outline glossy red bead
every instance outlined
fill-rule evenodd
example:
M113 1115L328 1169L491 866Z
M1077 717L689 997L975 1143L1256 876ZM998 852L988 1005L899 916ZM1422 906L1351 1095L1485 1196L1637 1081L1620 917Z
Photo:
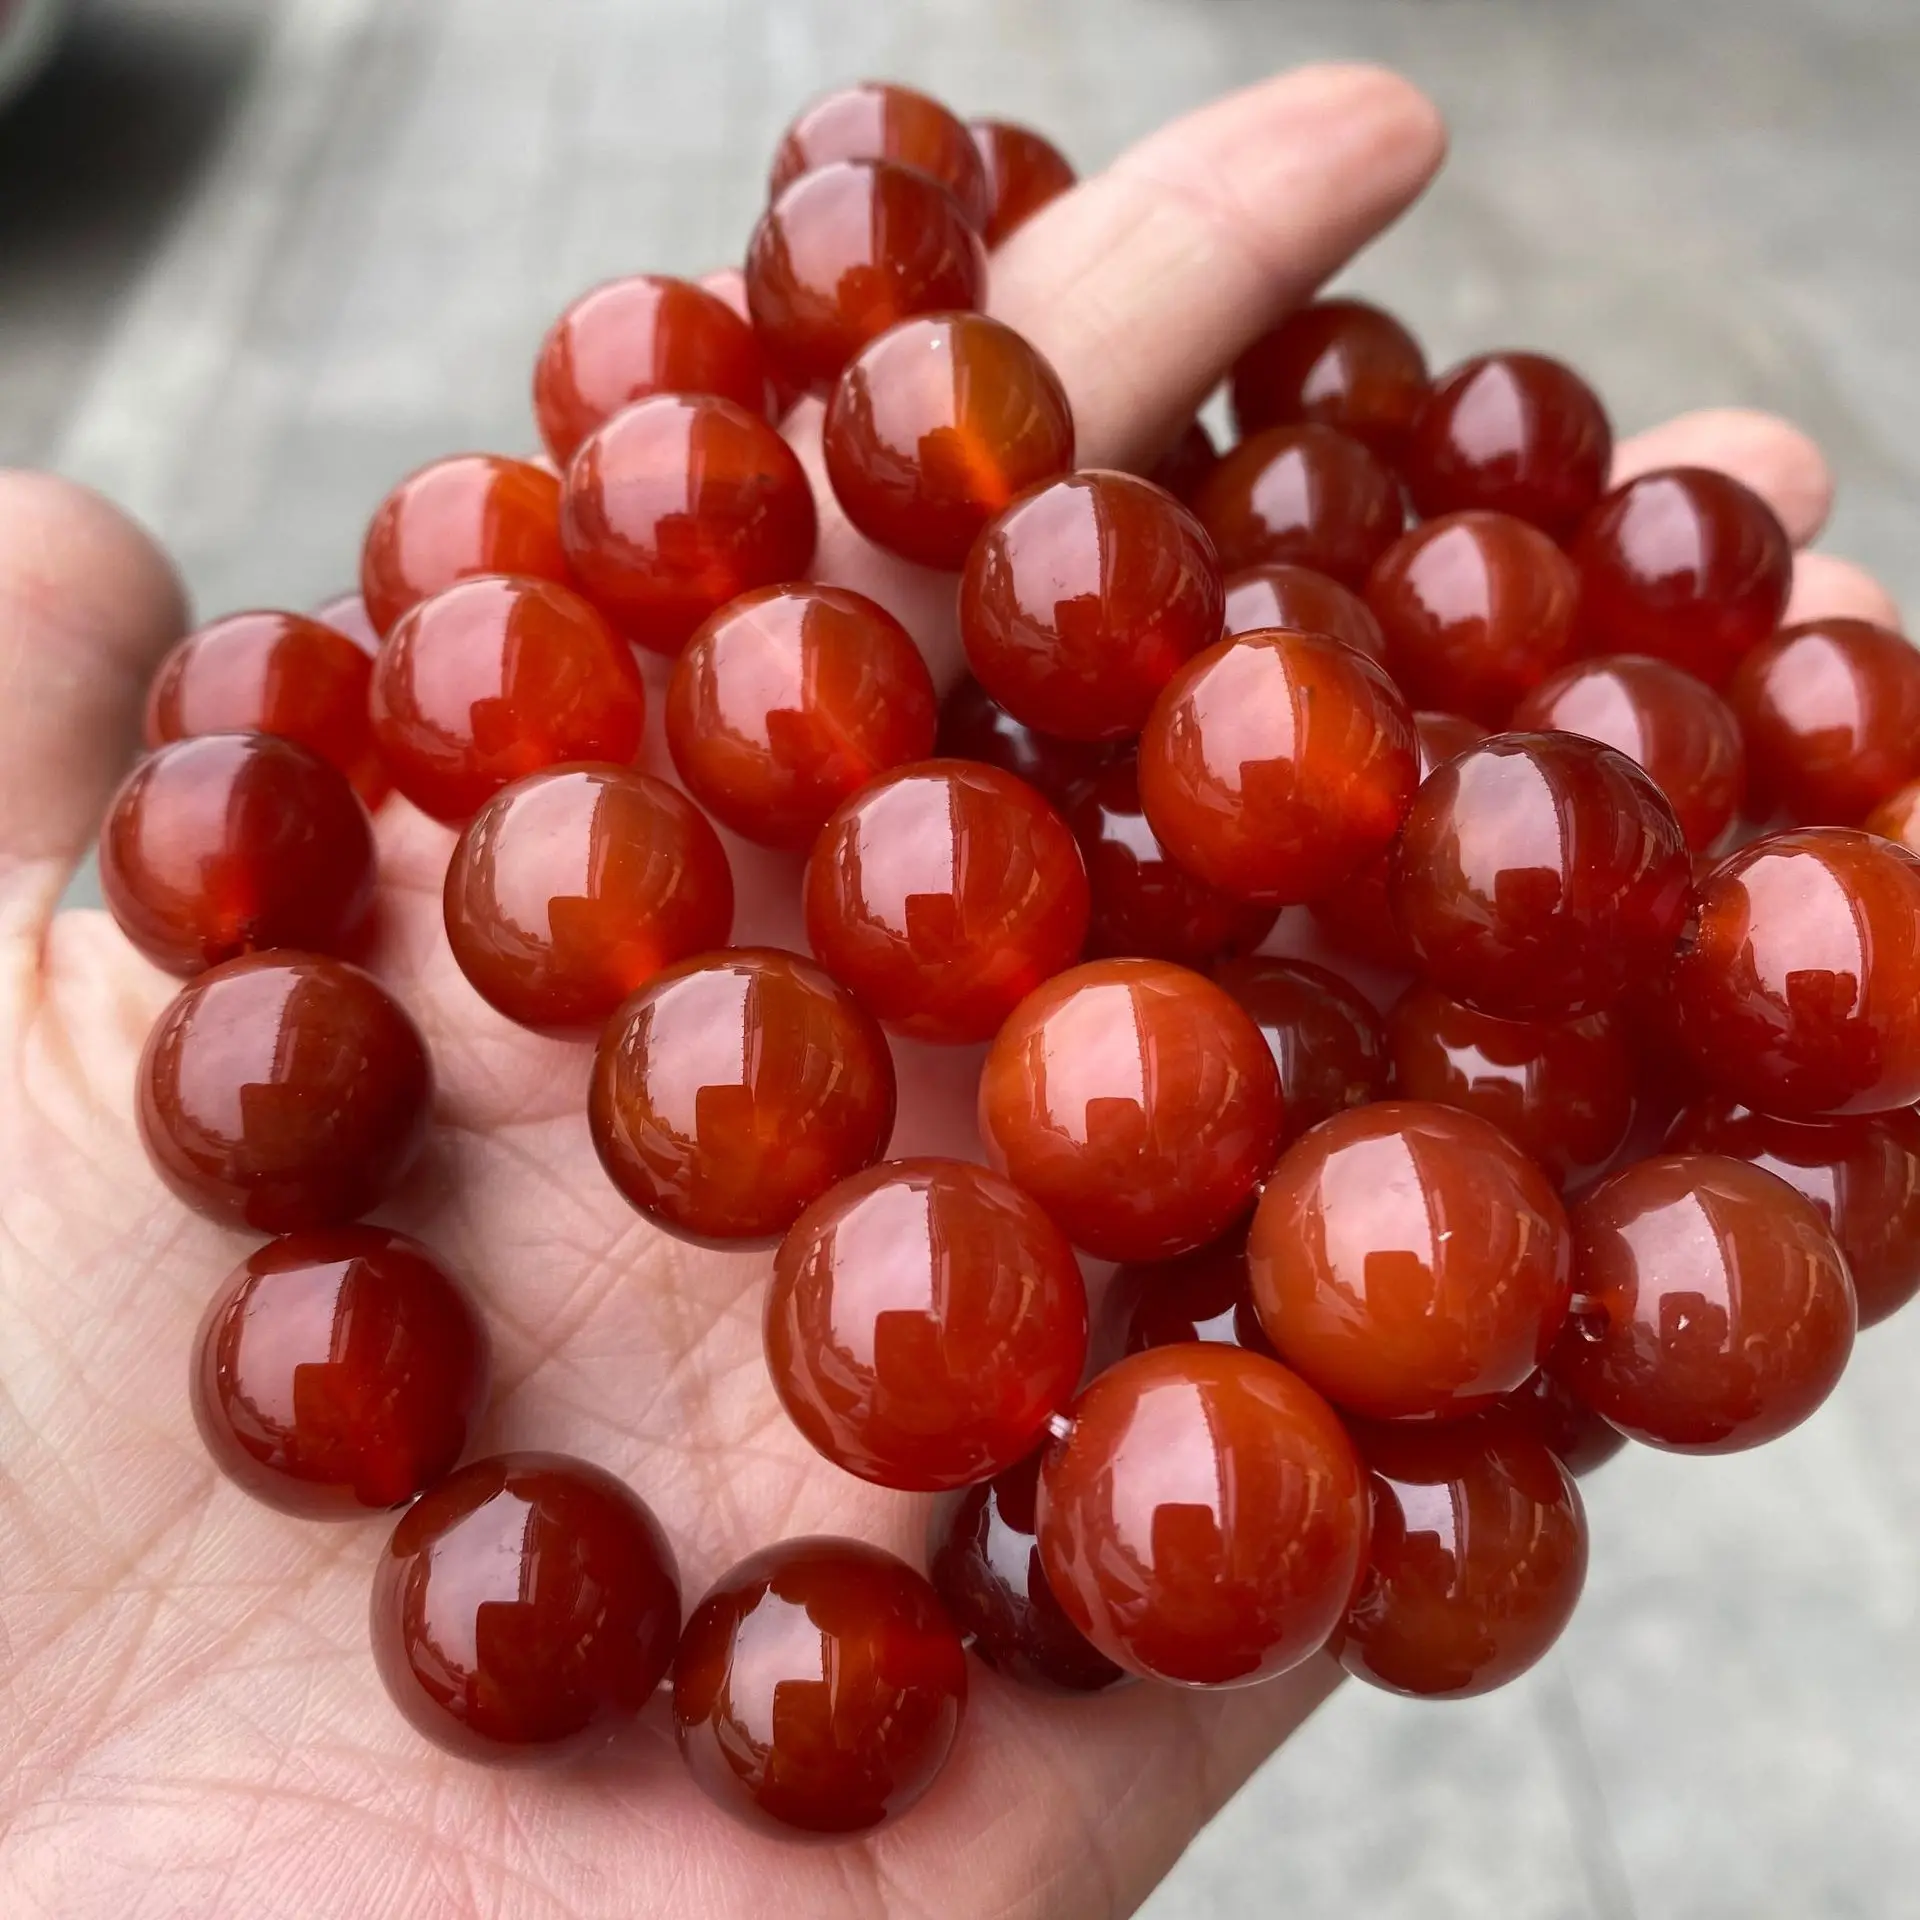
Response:
M1177 861L1216 887L1245 899L1280 905L1325 895L1387 850L1418 785L1418 748L1411 712L1380 664L1324 635L1266 631L1225 639L1182 667L1159 697L1140 740L1140 793L1155 833Z
M1418 412L1400 456L1400 469L1419 513L1428 518L1474 509L1496 511L1531 523L1557 539L1569 537L1605 491L1612 457L1612 431L1605 409L1590 387L1569 366L1543 355L1522 352L1499 352L1472 358L1438 378Z
M1024 491L1067 472L1073 466L1074 426L1067 395L1052 367L1019 333L981 313L947 313L908 319L869 342L841 371L829 399L823 430L823 461L836 497L852 525L874 543L921 565L957 571L982 529Z
M1315 301L1296 310L1243 353L1232 371L1231 392L1236 423L1243 437L1277 425L1313 422L1337 429L1366 444L1384 460L1396 459L1429 390L1429 371L1420 345L1402 324L1384 311L1363 301L1337 298Z
M1101 1304L1102 1345L1112 1348L1112 1357L1193 1342L1228 1345L1275 1357L1252 1300L1244 1225L1208 1245L1163 1261L1124 1263L1115 1269Z
M777 949L739 948L680 963L656 975L611 1018L597 1045L587 1115L596 1151L617 1190L657 1224L686 1237L723 1242L774 1239L836 1182L876 1162L885 1151L895 1115L895 1072L883 1033L850 994L806 959Z
M780 1243L765 1303L765 1349L773 1385L793 1422L822 1455L865 1481L909 1491L940 1491L987 1479L1029 1455L1076 1392L1087 1353L1086 1292L1072 1247L1034 1201L984 1168L950 1159L893 1161L845 1179L809 1207Z
M1342 641L1380 661L1385 659L1385 640L1377 620L1362 598L1330 577L1303 566L1273 563L1242 569L1225 580L1225 632L1227 636L1272 628L1323 634Z
M187 1205L220 1221L276 1234L345 1223L371 1210L401 1183L425 1143L432 1095L432 1073L424 1041L409 1015L374 978L342 962L308 953L246 955L198 976L163 1011L149 1035L137 1072L135 1110L143 1144L158 1175Z
M994 205L984 154L968 127L934 97L894 82L862 82L835 90L810 104L788 127L777 147L768 182L769 199L776 198L799 177L838 161L886 161L910 168L937 181L956 201L972 225L985 231Z
M374 844L366 815L341 773L300 746L262 733L211 734L166 745L137 765L113 797L99 842L99 876L103 900L126 937L153 963L175 974L190 975L241 954L276 948L349 950L359 945L369 926L377 877Z
M1110 1659L1130 1672L1190 1686L1248 1685L1298 1665L1325 1645L1352 1595L1364 1553L1368 1526L1366 1477L1333 1409L1295 1374L1261 1354L1213 1344L1162 1348L1132 1355L1096 1379L1075 1405L1069 1434L1048 1451L1041 1469L1038 1540L1046 1577L1070 1622Z
M1394 916L1430 980L1473 1006L1511 1018L1568 1017L1596 1011L1658 972L1684 928L1692 896L1690 857L1674 811L1647 775L1626 756L1597 742L1560 732L1496 735L1436 769L1413 801L1393 859L1389 887Z
M744 592L797 579L808 572L818 528L811 486L790 446L766 420L724 399L705 395L657 395L617 414L585 439L568 468L561 514L562 539L582 592L630 641L674 655L703 621Z
M1090 469L1041 486L1018 500L979 537L961 577L959 625L969 664L988 694L1026 725L1073 740L1119 741L1139 733L1156 696L1183 662L1220 637L1223 603L1221 577L1212 545L1194 516L1160 488L1130 475Z
M548 1764L602 1747L636 1719L668 1672L678 1636L681 1597L672 1549L652 1512L626 1485L596 1466L567 1456L523 1451L475 1461L430 1490L401 1517L376 1567L369 1611L375 1667L400 1714L427 1740L465 1759L504 1765Z
M937 1777L958 1733L969 1689L961 1638L927 1581L894 1556L860 1541L815 1537L787 1540L749 1556L714 1584L687 1621L674 1671L673 1714L680 1752L696 1784L724 1810L757 1829L783 1837L869 1834L917 1803Z
M941 702L935 748L939 757L971 760L997 767L1020 778L1061 809L1069 805L1085 783L1121 751L1110 744L1069 740L1032 730L1001 707L971 675L962 675Z
M1157 960L1093 961L1050 980L1016 1008L998 1034L983 1066L979 1095L980 1132L991 1164L1040 1202L1077 1245L1104 1259L1156 1259L1218 1238L1246 1209L1272 1161L1282 1122L1278 1075L1260 1032L1228 994L1198 975Z
M392 630L374 661L370 709L376 741L397 789L418 808L449 825L462 823L509 783L569 760L629 764L640 754L646 692L630 650L588 603L567 588L528 578L488 577L462 582L412 609Z
M674 763L692 795L721 823L759 844L804 851L836 808L891 768L927 758L933 750L938 713L933 684L922 656L905 628L877 602L847 589L809 582L760 589L729 603L699 628L675 662L665 708L666 735Z
M1551 1367L1582 1401L1633 1438L1678 1452L1732 1453L1777 1437L1809 1417L1838 1382L1852 1349L1857 1311L1844 1257L1818 1208L1784 1181L1744 1161L1708 1154L1674 1154L1640 1161L1596 1187L1573 1210L1577 1294L1574 1312Z
M487 1331L469 1296L425 1246L380 1226L350 1226L288 1235L256 1250L228 1278L202 1318L189 1379L195 1420L208 1452L226 1475L265 1504L302 1517L346 1518L403 1505L444 1477L459 1463L485 1410L490 1369Z
M1077 177L1073 166L1054 144L1030 128L1003 121L975 120L968 126L982 159L986 175L989 211L982 235L989 247L996 247L1034 215L1073 186Z
M1146 478L1190 508L1203 484L1218 464L1220 456L1211 434L1202 421L1197 418L1191 420L1155 463Z
M1290 1141L1332 1115L1381 1098L1386 1092L1391 1064L1383 1021L1371 1002L1351 984L1326 968L1300 960L1260 955L1225 960L1214 968L1213 977L1255 1021L1275 1061L1281 1085L1284 1113L1283 1141Z
M1625 1435L1579 1401L1556 1375L1544 1368L1523 1385L1502 1398L1493 1409L1470 1424L1474 1427L1498 1422L1544 1444L1576 1479L1590 1473L1620 1452L1628 1442Z
M849 161L825 165L798 177L779 194L753 231L745 266L747 299L756 333L772 371L800 391L826 392L847 362L868 342L915 314L977 309L986 291L986 257L982 241L962 208L937 181L913 168L886 161Z
M1631 653L1660 656L1715 686L1724 685L1743 655L1775 631L1787 603L1792 573L1792 545L1773 510L1744 484L1728 475L1704 468L1675 468L1646 473L1611 491L1583 524L1570 550L1582 578L1579 620L1583 649L1590 654Z

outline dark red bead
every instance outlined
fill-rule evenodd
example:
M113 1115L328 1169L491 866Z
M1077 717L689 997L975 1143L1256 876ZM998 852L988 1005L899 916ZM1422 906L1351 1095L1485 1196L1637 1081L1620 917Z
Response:
M971 760L998 767L1028 783L1058 807L1067 807L1083 785L1115 756L1116 749L1108 744L1069 740L1032 729L1003 709L971 675L962 675L941 703L935 749L939 757Z
M1242 569L1225 580L1225 632L1227 636L1272 628L1323 634L1342 641L1377 660L1385 661L1385 640L1377 620L1362 599L1331 577L1302 566L1273 563Z
M1232 995L1260 1028L1278 1069L1284 1107L1283 1143L1336 1114L1381 1098L1386 1092L1390 1067L1386 1034L1379 1013L1359 990L1325 968L1304 961L1262 955L1226 960L1213 969L1213 978Z
M1332 427L1361 441L1388 462L1397 458L1429 389L1429 375L1424 355L1416 339L1394 317L1363 301L1336 298L1312 302L1296 310L1247 349L1233 367L1231 386L1234 417L1243 437L1273 426L1309 421Z
M1190 507L1221 456L1204 422L1196 418L1189 422L1148 473L1147 479Z
M983 231L988 247L997 247L1032 216L1076 184L1076 171L1059 149L1039 133L1017 124L994 120L975 120L968 126L985 167L990 210Z
M1244 1225L1208 1245L1163 1261L1126 1263L1116 1268L1102 1302L1101 1327L1114 1356L1194 1342L1230 1345L1273 1357L1273 1347L1259 1321L1251 1293Z
M1544 1444L1570 1473L1578 1478L1590 1473L1625 1448L1627 1437L1578 1400L1554 1374L1544 1369L1510 1393L1475 1424L1498 1422L1528 1435Z
M936 99L896 82L862 82L835 90L810 104L788 127L777 148L768 182L769 198L776 198L802 175L840 161L887 161L915 170L944 186L976 229L986 230L993 211L994 197L981 147L966 125Z

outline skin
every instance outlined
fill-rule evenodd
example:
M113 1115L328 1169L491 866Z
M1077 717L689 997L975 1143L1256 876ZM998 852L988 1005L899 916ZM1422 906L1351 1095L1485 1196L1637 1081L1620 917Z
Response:
M969 1720L951 1767L913 1816L865 1844L784 1848L729 1823L679 1768L660 1701L604 1755L556 1774L498 1774L441 1757L399 1721L374 1678L365 1642L366 1583L384 1523L301 1524L254 1505L216 1475L193 1434L185 1388L188 1345L205 1299L250 1243L186 1213L148 1172L134 1134L128 1093L142 1036L173 990L98 912L52 912L130 752L144 679L187 618L176 578L152 544L103 501L45 475L0 474L0 1560L0 1910L23 1915L490 1917L803 1914L1085 1920L1131 1912L1206 1820L1335 1684L1324 1661L1254 1690L1205 1695L1147 1688L1082 1703L1025 1696L976 1666ZM486 1010L451 964L438 899L452 834L394 800L380 814L383 937L375 964L427 1030L441 1078L436 1147L390 1219L437 1247L471 1280L496 1332L499 1388L482 1446L574 1450L630 1480L675 1540L689 1603L736 1558L780 1536L825 1530L869 1537L919 1560L923 1504L861 1485L815 1457L779 1413L759 1353L764 1256L697 1252L654 1234L613 1195L592 1157L583 1114L588 1051L523 1034ZM992 311L1034 338L1069 388L1086 465L1148 462L1253 337L1313 290L1420 194L1445 148L1436 110L1404 81L1373 70L1325 67L1266 81L1165 128L1037 218L996 257ZM1758 488L1804 542L1825 517L1831 483L1816 448L1779 420L1724 411L1682 418L1622 446L1621 472L1677 461L1723 466ZM882 597L923 639L942 678L955 670L951 583L877 553L837 520L825 526L819 572ZM903 1048L900 1152L968 1151L975 1055ZM798 943L795 863L737 848L742 937ZM1805 560L1792 616L1890 613L1882 590L1842 561ZM817 474L819 406L807 404L788 429Z

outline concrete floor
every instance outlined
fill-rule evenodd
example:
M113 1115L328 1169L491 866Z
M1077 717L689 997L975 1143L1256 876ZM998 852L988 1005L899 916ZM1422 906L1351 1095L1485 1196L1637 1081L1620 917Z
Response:
M544 323L573 290L623 269L701 270L738 253L774 134L800 97L848 76L883 72L1051 129L1086 168L1166 116L1260 71L1327 55L1387 60L1433 90L1455 126L1456 155L1440 188L1352 277L1416 325L1441 363L1479 344L1533 344L1587 368L1628 430L1697 403L1778 407L1821 436L1843 481L1829 546L1873 566L1913 611L1920 595L1920 363L1911 350L1920 283L1920 3L1891 0L893 0L467 0L101 1L52 76L0 137L0 460L49 463L102 486L152 522L181 556L201 608L308 603L351 581L363 514L398 473L447 449L531 445L524 383ZM1153 1920L1281 1914L1297 1920L1897 1920L1920 1914L1920 1395L1920 1313L1867 1337L1840 1399L1794 1438L1748 1459L1701 1463L1630 1454L1591 1486L1596 1567L1583 1613L1545 1670L1485 1702L1423 1709L1352 1687L1254 1781L1148 1905Z

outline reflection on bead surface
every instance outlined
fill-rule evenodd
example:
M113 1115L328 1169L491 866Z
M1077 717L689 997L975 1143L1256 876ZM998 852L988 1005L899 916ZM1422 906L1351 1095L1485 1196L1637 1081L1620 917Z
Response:
M841 161L888 161L931 177L947 190L976 228L985 229L994 205L982 152L966 125L933 97L896 83L865 82L838 89L813 102L790 124L778 145L768 181L769 198L776 198L801 175Z
M722 1808L755 1828L786 1837L868 1834L917 1803L940 1773L958 1731L968 1692L962 1640L926 1580L892 1555L859 1541L816 1537L788 1540L747 1557L713 1586L688 1619L675 1669L672 1707L680 1751L696 1783Z
M1193 1342L1224 1344L1271 1356L1274 1351L1259 1321L1251 1293L1244 1225L1209 1245L1164 1261L1127 1263L1116 1268L1102 1301L1102 1327L1115 1356Z
M997 247L1016 229L1076 183L1075 169L1058 148L1037 132L1017 124L992 120L971 121L969 128L985 167L990 211L983 232L988 247Z
M1269 564L1242 569L1225 580L1225 632L1228 637L1271 627L1329 635L1381 661L1385 656L1385 642L1378 623L1362 599L1330 577L1303 566Z
M1865 822L1866 830L1896 842L1910 852L1920 853L1920 780L1900 789L1876 806Z
M375 1666L397 1708L422 1736L462 1758L498 1764L540 1764L601 1747L639 1714L673 1662L681 1609L672 1548L650 1510L621 1481L583 1460L525 1451L473 1462L428 1492L400 1520L375 1570L370 1619Z
M1036 731L1015 718L998 704L971 675L962 675L941 703L936 745L939 757L971 760L998 767L1028 783L1059 808L1068 805L1084 783L1112 758L1116 750L1107 744L1069 740Z
M1279 1073L1284 1113L1283 1141L1290 1141L1333 1114L1380 1098L1386 1089L1390 1065L1381 1017L1365 996L1335 973L1307 962L1261 955L1224 961L1213 970L1213 977L1252 1017L1267 1043Z
M1246 1685L1294 1667L1324 1646L1354 1590L1367 1538L1367 1495L1361 1466L1334 1411L1296 1375L1262 1355L1220 1345L1192 1345L1135 1353L1098 1378L1075 1405L1071 1432L1046 1453L1041 1471L1038 1538L1047 1579L1069 1620L1116 1664L1147 1677L1197 1686Z
M1244 437L1271 426L1312 420L1361 440L1383 459L1395 460L1428 391L1428 372L1423 352L1411 334L1390 315L1364 301L1328 298L1299 308L1245 351L1231 372L1232 405L1238 429Z
M190 1380L194 1417L210 1454L228 1477L269 1506L304 1517L347 1518L404 1504L443 1477L459 1461L485 1408L490 1355L485 1327L464 1290L420 1243L381 1227L352 1226L290 1235L257 1249L233 1273L208 1308L197 1336Z
M1225 992L1194 973L1151 959L1091 962L1050 980L1016 1008L993 1043L982 1071L979 1100L980 1131L990 1162L1038 1201L1078 1245L1104 1259L1158 1259L1215 1240L1244 1211L1271 1162L1282 1120L1277 1073L1258 1028Z
M376 981L356 968L315 954L248 955L199 975L162 1013L150 1033L137 1073L136 1115L149 1159L168 1186L190 1206L218 1220L276 1234L349 1221L376 1206L408 1173L425 1140L433 1082L425 1044L411 1018Z
M1626 1436L1580 1402L1554 1374L1544 1369L1503 1398L1487 1414L1478 1417L1473 1426L1497 1423L1517 1430L1545 1445L1572 1475L1579 1477L1590 1473L1626 1447Z

